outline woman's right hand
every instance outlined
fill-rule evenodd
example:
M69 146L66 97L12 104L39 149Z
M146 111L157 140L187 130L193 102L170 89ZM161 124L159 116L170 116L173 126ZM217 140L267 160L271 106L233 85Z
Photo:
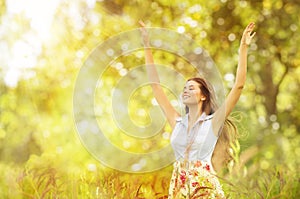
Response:
M149 47L150 46L148 33L145 27L145 25L143 21L141 20L140 19L139 23L141 27L140 29L142 36L143 42L145 47Z

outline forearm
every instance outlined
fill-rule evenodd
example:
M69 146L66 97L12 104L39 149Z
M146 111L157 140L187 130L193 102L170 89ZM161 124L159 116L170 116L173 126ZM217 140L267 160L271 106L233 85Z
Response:
M147 73L148 74L148 78L152 86L159 85L160 81L159 78L158 73L155 66L152 53L150 48L149 47L145 47L145 61Z
M175 118L179 115L170 103L162 87L160 84L159 76L155 66L153 57L151 49L147 46L145 44L145 55L146 69L149 81L152 88L153 94L156 100L162 109L168 120L171 126L174 127L175 125Z
M240 44L239 53L239 58L238 65L236 73L236 78L235 85L239 88L243 88L244 85L246 80L247 68L247 55L248 45L247 45L243 43Z

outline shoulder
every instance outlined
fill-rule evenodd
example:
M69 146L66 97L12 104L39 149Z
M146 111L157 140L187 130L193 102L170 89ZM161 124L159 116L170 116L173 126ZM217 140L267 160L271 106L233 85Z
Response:
M184 125L182 126L187 126L188 124L188 115L183 115L185 116L179 116L175 119L176 123L175 126L179 124Z

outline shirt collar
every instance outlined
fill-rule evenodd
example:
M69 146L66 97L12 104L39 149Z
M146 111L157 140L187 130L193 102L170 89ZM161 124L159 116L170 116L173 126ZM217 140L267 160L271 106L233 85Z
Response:
M205 121L210 119L214 116L212 115L208 115L204 112L203 112L200 117L199 117L195 123L197 123L201 121ZM177 121L181 123L185 126L188 127L188 114L184 115L186 116L181 117L176 120Z

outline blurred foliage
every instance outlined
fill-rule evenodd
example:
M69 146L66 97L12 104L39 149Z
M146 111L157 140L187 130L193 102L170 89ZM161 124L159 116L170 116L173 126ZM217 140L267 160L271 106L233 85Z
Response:
M300 198L300 179L300 118L299 100L300 74L300 51L299 47L300 39L299 15L300 5L299 0L263 0L259 1L219 0L206 1L202 0L179 1L161 0L150 1L138 0L131 1L113 0L39 1L32 1L33 4L8 0L0 0L0 7L0 64L0 175L0 198L163 198L167 195L172 166L148 174L134 174L124 173L107 168L92 157L83 147L77 134L72 111L74 85L80 68L96 46L110 37L138 27L138 20L143 19L148 26L165 28L183 32L193 39L210 54L224 79L225 89L229 90L232 85L238 58L238 47L243 28L251 21L255 21L257 34L249 50L249 67L246 86L235 110L237 114L240 133L240 146L233 149L239 156L226 174L221 176L225 192L231 198ZM113 122L110 105L111 90L120 78L134 67L144 63L143 50L119 58L109 66L103 75L101 90L96 91L97 100L106 102L97 111L100 123L111 126L110 139L122 148L133 151L145 151L154 150L169 143L164 138L169 137L170 129L167 124L155 139L144 142L120 134ZM129 104L131 117L139 125L145 125L150 121L147 112L150 108L152 96L149 88L146 87L134 94ZM186 78L195 74L190 64L167 52L154 51L155 62L179 70ZM175 95L169 92L170 99L176 99ZM121 67L113 67L117 62L122 63ZM168 81L177 83L170 75Z

